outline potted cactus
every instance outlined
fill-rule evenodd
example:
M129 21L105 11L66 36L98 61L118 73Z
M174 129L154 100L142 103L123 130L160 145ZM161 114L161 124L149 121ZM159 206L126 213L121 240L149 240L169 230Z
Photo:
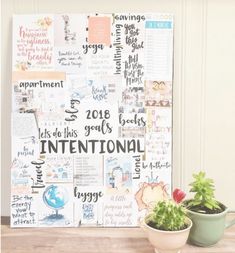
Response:
M188 238L189 233L192 223L190 219L186 216L186 209L180 203L185 196L185 193L178 189L176 189L173 194L173 200L170 199L157 202L157 203L152 212L148 214L145 218L143 222L143 227L148 234L148 238L151 243L154 247L156 253L179 253L181 248L184 246Z
M235 219L227 224L225 220L228 209L225 205L215 199L214 194L215 189L213 179L207 178L204 172L200 172L193 175L194 181L188 185L191 187L190 192L196 193L192 199L187 200L183 203L187 209L187 214L189 218L193 221L193 226L190 232L189 238L189 242L195 245L200 246L210 246L218 242L223 235L225 228L235 224Z

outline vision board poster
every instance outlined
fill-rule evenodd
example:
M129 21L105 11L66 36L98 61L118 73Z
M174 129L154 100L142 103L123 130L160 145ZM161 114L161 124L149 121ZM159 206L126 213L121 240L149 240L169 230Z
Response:
M17 15L13 17L12 103L12 155L11 178L11 227L70 227L89 226L112 227L129 227L138 226L141 218L152 209L156 202L166 198L171 192L172 152L172 77L173 55L173 17L169 14L143 13L124 13L94 14L59 14Z

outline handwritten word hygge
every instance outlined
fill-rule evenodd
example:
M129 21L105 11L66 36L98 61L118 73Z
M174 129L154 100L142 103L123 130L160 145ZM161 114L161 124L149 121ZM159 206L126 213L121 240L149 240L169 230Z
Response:
M96 203L99 199L100 198L104 195L103 194L101 191L97 192L80 192L78 187L75 187L74 190L74 197L79 198L77 199L81 199L82 202L88 202L88 203L92 202Z

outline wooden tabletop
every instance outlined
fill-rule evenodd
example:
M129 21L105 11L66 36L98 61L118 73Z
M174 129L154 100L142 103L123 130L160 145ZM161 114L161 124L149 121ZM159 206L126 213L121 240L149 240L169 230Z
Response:
M12 229L7 225L1 225L2 235L2 253L99 253L154 253L153 247L149 243L143 230L139 228L23 228ZM226 230L224 237L217 245L209 248L203 248L186 245L181 253L235 253L235 227Z

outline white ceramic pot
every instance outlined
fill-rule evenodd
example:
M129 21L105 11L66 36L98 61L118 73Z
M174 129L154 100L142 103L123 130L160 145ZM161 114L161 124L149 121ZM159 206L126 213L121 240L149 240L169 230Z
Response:
M147 232L149 241L153 245L155 249L155 253L180 253L181 248L186 244L189 234L190 230L192 226L192 221L188 218L186 218L186 222L189 226L185 229L177 231L168 231L158 230L153 228L146 224L145 219L143 222L143 227L146 232Z

